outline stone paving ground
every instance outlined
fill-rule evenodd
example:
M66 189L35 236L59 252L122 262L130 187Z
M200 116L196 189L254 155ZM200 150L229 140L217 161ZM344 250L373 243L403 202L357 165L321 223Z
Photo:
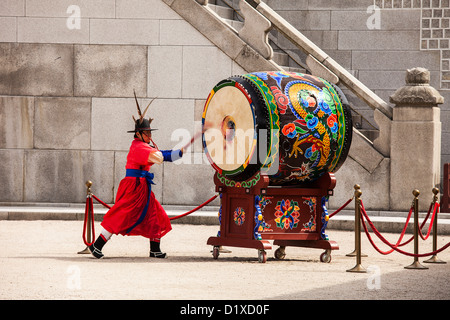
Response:
M149 246L146 238L114 236L104 248L105 258L98 260L89 255L76 253L86 247L81 239L83 223L79 221L14 221L2 220L0 224L0 299L9 300L85 300L89 299L162 300L259 300L263 301L282 300L450 300L450 248L437 255L448 264L425 264L429 270L408 270L403 268L413 262L413 258L395 252L389 255L382 255L375 251L363 233L362 240L363 253L369 256L362 258L362 265L370 272L364 273L345 272L356 264L355 258L345 256L354 249L354 233L349 231L328 230L329 238L339 244L339 250L333 251L331 263L321 263L319 259L321 249L287 247L285 260L276 260L274 256L275 246L268 252L267 263L258 263L256 249L230 248L231 253L222 253L217 260L212 259L211 247L206 244L208 237L216 235L218 227L209 225L173 224L173 230L163 239L162 248L169 254L167 259L152 259L148 257ZM431 252L431 238L420 245L421 252ZM450 241L450 236L438 236L438 248ZM397 240L399 234L384 234L392 243ZM413 253L412 242L402 249ZM387 250L387 247L376 241L382 250ZM96 222L96 231L100 232L100 225Z

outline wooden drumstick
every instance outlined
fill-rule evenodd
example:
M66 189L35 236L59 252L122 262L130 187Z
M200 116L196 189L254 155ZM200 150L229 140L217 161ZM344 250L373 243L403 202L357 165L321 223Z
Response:
M198 132L192 137L190 141L181 148L183 151L194 142L197 138L203 134L203 132L199 131L201 132Z
M211 123L205 122L204 126L203 124L203 129L195 134L188 143L181 148L184 151L189 146L198 138L207 130L210 128L211 128Z

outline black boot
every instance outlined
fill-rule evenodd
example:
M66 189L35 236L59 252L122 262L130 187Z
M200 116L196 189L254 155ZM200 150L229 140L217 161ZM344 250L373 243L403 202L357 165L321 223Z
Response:
M150 241L150 257L161 258L166 258L166 253L162 253L160 247L160 242L154 241Z
M97 239L89 248L93 256L97 258L98 259L102 258L104 256L101 250L106 243L105 239L100 235Z

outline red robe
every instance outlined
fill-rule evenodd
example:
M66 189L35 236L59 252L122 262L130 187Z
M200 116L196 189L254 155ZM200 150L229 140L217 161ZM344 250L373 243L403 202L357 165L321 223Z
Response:
M142 221L133 228L141 216L148 200L148 187L146 177L126 177L121 180L118 189L115 204L105 215L101 224L104 229L114 234L131 235L139 235L151 239L161 238L172 229L170 220L162 206L155 197L153 191L151 191L149 206L145 216ZM151 152L159 151L138 139L134 139L127 157L126 169L135 169L148 171L153 164L148 162L148 158ZM130 227L133 230L129 231Z

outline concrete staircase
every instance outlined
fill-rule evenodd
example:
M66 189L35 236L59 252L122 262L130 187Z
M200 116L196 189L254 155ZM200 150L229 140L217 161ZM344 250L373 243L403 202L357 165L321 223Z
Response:
M304 73L311 73L305 61L306 57L305 55L299 55L295 52L283 49L278 38L279 36L276 30L272 30L268 35L269 40L269 44L273 49L273 55L272 60L280 66L283 70L288 71ZM239 1L225 0L209 0L207 6L209 8L219 16L233 29L238 33L244 27L244 17L240 12ZM354 127L365 137L372 142L379 136L379 130L377 126L367 119L358 111L356 107L351 105L352 110L353 122Z
M244 27L244 18L240 12L238 1L234 1L220 0L210 0L207 5L207 6L219 16L232 28L238 33ZM275 32L270 32L268 36L269 38L269 43L274 50L272 60L280 66L283 70L295 72L308 73L307 66L304 64L300 65L298 60L301 60L298 58L296 59L291 55L279 46L277 37Z

